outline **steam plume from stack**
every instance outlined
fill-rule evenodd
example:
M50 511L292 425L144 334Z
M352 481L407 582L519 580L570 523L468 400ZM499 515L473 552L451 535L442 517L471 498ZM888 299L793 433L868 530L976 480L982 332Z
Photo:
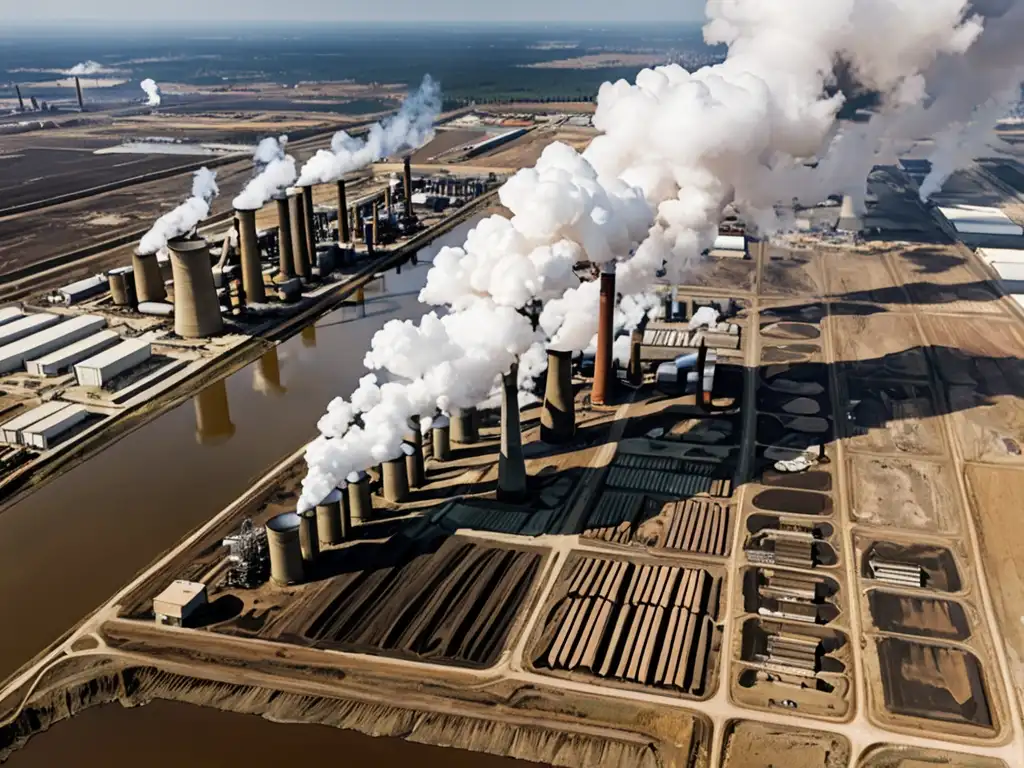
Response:
M232 202L234 209L250 210L259 208L276 195L294 183L296 178L296 162L294 157L286 154L287 136L283 135L279 137L268 137L261 140L254 155L254 163L258 173Z
M412 93L406 98L397 114L371 126L366 138L354 138L344 131L337 132L332 139L331 150L320 150L303 166L298 182L300 186L336 181L346 173L359 169L404 149L417 148L432 139L434 134L434 123L441 109L440 86L429 75L425 75L418 90Z
M732 203L753 226L769 231L779 225L775 205L795 198L817 204L829 192L863 191L867 172L889 133L876 124L870 131L835 135L842 95L828 95L834 62L844 60L863 84L881 94L884 115L902 115L925 99L929 73L940 57L961 57L979 37L982 23L967 14L968 0L931 0L926 12L899 0L794 0L766 5L762 0L709 0L706 39L730 46L726 62L691 73L676 65L641 71L634 83L606 83L599 92L594 124L602 132L581 157L567 146L549 146L535 168L521 171L501 190L501 202L513 212L511 220L487 219L471 233L464 247L439 252L420 300L449 304L453 311L442 319L432 312L418 324L390 322L375 337L365 364L396 379L380 386L375 376L365 377L350 401L335 400L318 426L322 434L307 450L309 469L300 506L313 506L351 471L397 456L408 416L476 404L520 355L532 356L546 337L555 349L583 349L596 332L598 283L575 284L561 267L581 254L596 264L617 260L619 293L641 297L664 269L670 282L679 282L689 265L713 242L724 206ZM556 285L565 292L545 305L538 333L518 310L527 298L550 299ZM804 165L811 157L820 160L815 170Z
M92 60L88 60L77 64L68 70L66 74L73 76L85 76L106 73L108 70L99 63Z
M191 197L172 211L160 217L140 241L139 252L145 255L155 253L165 247L169 239L184 235L196 228L199 223L209 215L211 203L219 192L216 182L216 173L204 167L194 173Z
M147 105L153 107L160 106L162 98L158 86L154 80L148 78L141 81L140 86L147 95Z

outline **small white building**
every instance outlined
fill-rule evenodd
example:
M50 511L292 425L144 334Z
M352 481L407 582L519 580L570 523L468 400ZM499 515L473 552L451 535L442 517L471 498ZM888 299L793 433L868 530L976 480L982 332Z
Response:
M190 617L201 607L207 604L206 584L184 580L175 580L153 600L153 607L156 623L175 626L186 626Z

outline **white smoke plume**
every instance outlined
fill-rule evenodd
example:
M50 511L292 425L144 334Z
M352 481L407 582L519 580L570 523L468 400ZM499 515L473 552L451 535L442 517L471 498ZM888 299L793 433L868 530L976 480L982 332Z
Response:
M153 107L160 106L162 99L158 86L153 79L148 78L141 81L140 86L147 95L147 105Z
M294 183L296 179L296 160L286 153L287 136L283 135L279 137L268 137L261 140L254 154L254 162L257 174L232 202L233 208L241 210L258 209L273 197Z
M430 141L434 135L434 123L441 109L441 93L439 84L426 74L419 88L405 99L397 114L371 126L365 138L353 137L341 130L333 136L330 150L319 150L302 168L298 184L302 186L336 181L346 173L359 169L405 149L414 149Z
M927 6L902 0L784 0L708 0L705 39L730 47L725 62L690 72L677 65L642 71L633 84L622 81L601 86L593 123L601 133L581 157L567 147L548 148L535 168L521 171L502 188L501 200L514 214L505 224L491 217L467 237L467 245L440 253L420 300L450 305L447 317L428 316L419 324L389 322L375 339L365 364L394 379L382 385L367 377L348 403L337 400L319 425L323 435L309 447L301 507L314 505L351 472L397 455L408 415L461 408L483 400L516 357L526 355L534 372L544 340L561 349L585 349L596 333L598 282L574 284L564 266L579 257L617 270L617 292L634 297L631 311L617 313L625 324L646 302L642 297L662 274L674 283L713 241L724 208L731 203L748 222L768 231L780 224L775 206L807 199L814 204L830 193L863 190L872 160L885 150L898 118L927 103L931 74L945 60L963 59L982 34L982 21L971 15L967 0L929 0ZM844 97L829 91L837 61L845 62L861 84L879 93L886 120L852 132L839 130L837 116ZM547 299L537 333L517 309L530 299Z
M100 74L110 71L99 63L92 60L88 60L77 64L68 70L67 74L73 76L84 76Z
M164 248L170 239L186 234L196 228L209 214L212 201L219 193L215 172L204 167L194 172L191 197L172 211L160 217L140 241L139 250L141 254L152 254Z

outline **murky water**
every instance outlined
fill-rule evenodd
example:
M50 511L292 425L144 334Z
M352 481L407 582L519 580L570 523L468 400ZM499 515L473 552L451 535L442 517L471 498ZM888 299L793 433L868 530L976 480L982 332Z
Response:
M462 242L473 220L450 232L421 253L420 265L389 273L366 298L365 308L345 307L326 316L261 359L125 437L85 463L74 467L0 515L0 678L6 677L106 599L158 556L237 497L254 479L315 435L315 423L333 397L351 392L365 371L361 363L373 333L391 318L419 318L425 308L416 301L433 253L443 245Z
M4 768L54 768L62 765L83 768L183 768L277 768L302 765L349 766L356 768L392 768L410 765L425 768L537 768L538 764L472 752L436 747L390 738L377 738L325 726L272 723L261 718L172 702L158 701L143 707L127 709L115 704L88 710L32 739L27 747L13 754Z

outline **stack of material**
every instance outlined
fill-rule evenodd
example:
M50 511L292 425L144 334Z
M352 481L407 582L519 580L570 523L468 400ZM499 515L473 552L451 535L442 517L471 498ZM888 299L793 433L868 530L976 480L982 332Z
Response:
M868 562L873 578L897 586L919 588L924 585L925 575L924 570L918 565L910 565L873 559Z
M716 478L715 474L720 474L718 466L712 463L689 461L675 458L619 453L608 471L605 482L608 487L684 498L701 494L719 497L730 496L732 488L731 478Z
M779 633L769 635L767 639L767 653L759 656L758 660L766 663L813 673L820 671L820 638L795 632L781 631Z
M666 526L667 532L661 545L665 548L718 556L725 556L728 548L728 534L730 518L730 511L728 505L709 499L694 498L666 505L668 514Z
M635 531L636 522L645 505L645 496L641 494L609 491L602 494L596 505L587 518L581 535L585 538L597 539L612 543L628 544L632 542Z
M88 315L81 315L55 325L0 348L0 373L8 373L22 368L27 361L56 351L98 332L106 326L106 321L102 316Z
M761 593L766 596L782 600L787 599L814 603L817 599L817 587L821 582L813 576L790 572L784 572L774 571L768 576L766 585L761 589Z
M151 342L135 339L128 339L74 366L76 377L79 385L101 387L120 374L145 361L151 356Z
M82 406L66 404L64 408L57 411L48 417L34 423L21 431L21 439L24 444L41 450L48 450L74 427L84 421L89 416L89 411Z
M0 426L0 435L5 443L12 444L23 443L21 434L24 429L49 417L68 406L67 402L54 400L43 404L23 413Z
M72 344L37 359L26 361L26 369L29 374L40 376L55 376L69 369L76 363L95 355L119 342L120 338L116 332L108 329L100 331Z
M773 560L775 564L804 568L813 568L815 564L813 549L813 539L809 538L788 536L776 536L774 543L774 553Z
M715 626L707 608L717 590L717 580L704 570L669 566L641 565L607 559L581 558L570 573L569 588L544 636L551 639L544 644L535 664L570 671L581 670L603 678L676 689L695 696L703 694L709 674L709 657Z

